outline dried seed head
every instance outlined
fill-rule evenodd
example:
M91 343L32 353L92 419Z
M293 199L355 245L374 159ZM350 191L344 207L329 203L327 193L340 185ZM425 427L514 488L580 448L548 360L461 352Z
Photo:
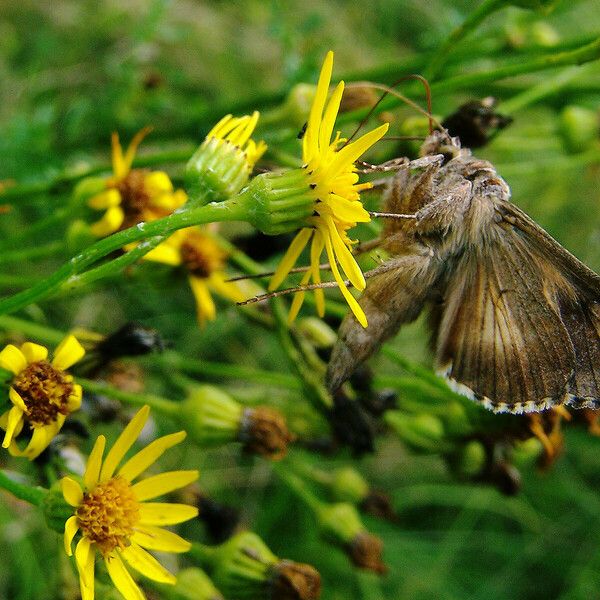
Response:
M382 559L383 544L382 540L366 531L360 531L346 546L346 551L354 565L364 569L373 571L379 574L383 574L387 572L387 567Z
M281 413L269 407L261 406L244 411L239 437L243 443L245 451L276 460L283 458L287 452L287 446L293 439L293 435L289 432L285 419Z
M308 564L298 563L288 560L282 560L273 567L270 598L273 600L316 600L320 597L321 589L321 577L317 570Z

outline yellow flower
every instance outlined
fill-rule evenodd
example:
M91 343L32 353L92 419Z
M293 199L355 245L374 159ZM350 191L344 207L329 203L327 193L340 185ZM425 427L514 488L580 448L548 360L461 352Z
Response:
M56 348L52 361L48 361L48 348L28 341L19 347L8 345L0 353L0 367L14 373L9 392L9 397L13 407L0 416L0 427L5 430L2 446L8 449L12 456L23 456L32 460L44 451L63 426L66 416L80 407L82 396L81 386L73 382L73 377L64 371L82 358L85 352L81 345L74 336L69 335ZM25 449L21 450L15 440L22 430L26 422L32 430L32 435Z
M186 183L192 199L197 200L202 197L205 202L224 200L238 193L247 182L256 163L268 148L263 141L256 143L251 137L259 118L259 114L256 110L251 116L234 117L230 114L225 116L210 130L205 139L188 162L186 169Z
M88 200L88 204L92 209L105 211L101 219L91 226L92 233L98 237L102 237L144 221L154 220L168 215L185 203L188 198L183 190L174 190L171 180L165 172L131 168L138 145L149 132L151 128L144 128L136 134L124 154L121 147L118 134L114 132L111 137L113 177L106 182L106 189Z
M60 481L65 501L76 510L65 523L64 542L66 553L71 557L73 539L78 531L82 534L75 550L75 558L79 574L82 600L94 600L94 571L95 555L98 551L104 560L109 575L118 591L128 600L143 600L145 596L128 571L123 561L143 575L158 582L174 584L177 579L146 550L179 553L189 551L190 543L162 527L187 521L197 515L197 508L188 505L147 501L185 486L197 479L198 471L173 471L151 476L136 483L131 482L152 464L169 448L181 442L186 437L183 431L159 438L134 455L117 469L119 464L134 443L148 419L149 409L146 405L134 416L102 461L106 440L102 435L98 437L91 452L83 479L83 488L73 479L65 477Z
M322 254L325 250L333 275L343 295L357 319L363 326L367 326L366 316L346 286L338 265L352 285L359 290L365 289L365 279L350 249L354 242L349 239L347 231L358 223L370 221L370 217L360 201L360 192L371 187L370 183L359 184L354 162L386 133L389 124L384 124L347 145L338 132L332 140L332 135L345 84L340 82L326 103L333 65L333 53L329 52L326 57L320 75L303 140L303 166L314 201L314 214L306 220L311 225L300 230L279 265L268 288L273 291L281 284L296 262L303 250L310 241L310 267L300 283L306 284L311 281L317 284L321 281L319 266ZM304 291L295 295L290 312L290 321L295 318L303 302ZM324 295L322 289L316 289L315 296L319 315L324 316Z
M202 327L207 320L214 320L216 316L216 308L211 295L212 291L225 298L234 302L241 302L247 298L244 288L240 283L226 281L224 270L226 254L211 236L198 227L191 227L177 231L164 242L145 255L145 259L173 266L184 266L188 272L190 285L196 301L198 321Z

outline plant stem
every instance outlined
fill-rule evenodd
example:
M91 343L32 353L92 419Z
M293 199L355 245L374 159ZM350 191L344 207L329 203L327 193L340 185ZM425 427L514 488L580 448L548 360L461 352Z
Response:
M30 288L0 301L0 315L10 313L43 299L59 289L65 282L112 252L132 243L154 236L167 236L176 230L184 227L218 221L244 220L246 216L246 210L241 204L232 199L219 203L213 203L195 208L178 211L162 219L137 225L116 233L93 244L71 259L51 275ZM116 271L113 269L105 269L101 274L105 275Z
M65 337L64 333L41 324L33 323L29 321L6 315L0 316L0 329L17 331L26 336L45 343L56 344L60 343Z
M292 473L287 469L285 464L279 463L273 463L273 469L277 474L281 481L303 501L310 509L316 513L318 513L322 505L322 504L314 494L308 490L304 482L296 475Z
M64 244L58 241L54 241L47 244L22 248L18 250L8 251L4 251L0 253L0 264L12 262L16 262L30 259L48 257L58 253L64 249Z
M18 482L7 475L5 471L0 470L0 487L8 491L16 497L29 503L38 506L40 506L47 492L44 488L38 487L32 487Z
M99 394L105 395L120 401L136 406L140 406L147 405L160 414L171 417L177 417L180 410L178 403L159 396L143 393L137 393L126 392L113 387L107 384L80 377L77 377L77 383L83 386L84 390Z

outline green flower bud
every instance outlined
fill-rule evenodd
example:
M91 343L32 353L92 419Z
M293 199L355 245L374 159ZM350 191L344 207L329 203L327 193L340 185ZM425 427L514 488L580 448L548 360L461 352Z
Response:
M454 473L458 476L464 478L471 478L480 474L485 466L487 458L485 449L482 443L477 440L472 440L458 448L456 452L449 457L449 464Z
M443 421L446 434L451 437L458 437L465 436L473 432L473 428L465 406L457 402L451 401L448 404L444 412L439 414Z
M288 124L291 122L294 126L301 127L307 120L311 106L314 100L316 92L316 86L311 84L300 83L293 86L281 108L281 113L282 121Z
M559 127L559 132L568 151L572 153L582 152L588 149L598 138L600 127L600 121L598 113L596 111L578 106L572 105L564 108L560 114Z
M523 441L518 441L515 443L512 455L512 459L517 467L521 467L532 464L539 460L544 451L543 445L537 437L532 437Z
M357 504L363 501L369 495L369 486L365 479L352 467L347 467L334 470L332 475L331 486L331 492L335 500Z
M85 204L89 199L106 190L107 178L105 177L86 177L78 182L75 187L73 193L73 201L79 204Z
M41 504L42 511L48 527L54 531L60 533L64 533L65 522L74 514L74 509L65 500L59 483L55 483L45 496Z
M299 320L298 325L297 324L299 330L311 343L315 348L331 348L337 339L337 333L327 324L322 320L316 317L306 317Z
M442 453L448 449L448 444L445 435L444 426L440 418L427 413L411 414L406 414L399 411L387 411L384 417L386 421L396 432L402 440L406 444L416 451L427 453Z
M552 47L557 45L560 41L560 36L556 29L546 21L538 21L532 24L530 32L531 39L536 45L544 47Z

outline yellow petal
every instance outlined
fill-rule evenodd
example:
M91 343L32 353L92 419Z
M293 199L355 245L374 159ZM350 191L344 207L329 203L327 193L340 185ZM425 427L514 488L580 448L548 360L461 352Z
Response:
M88 594L91 588L93 595L94 581L94 563L95 553L91 548L91 543L87 537L82 537L78 543L75 550L75 558L80 578L81 591L83 597L84 587Z
M319 228L315 232L311 246L310 257L310 261L313 283L318 284L321 282L320 269L320 260L324 245L323 235ZM317 313L319 317L323 318L325 314L325 302L323 289L318 288L314 290Z
M180 553L187 552L191 547L191 543L172 532L159 527L155 527L148 525L143 526L138 525L131 539L142 547L152 550L163 552Z
M9 343L0 353L0 367L11 372L16 375L26 368L27 364L26 358L19 348Z
M56 421L44 426L35 428L30 440L22 454L30 460L32 460L41 454L49 445L64 423L64 415L58 415Z
M177 578L166 569L151 555L145 550L136 544L132 544L119 553L127 562L130 566L146 577L155 581L168 584L175 584Z
M69 477L63 477L60 482L61 488L65 500L71 507L79 507L83 500L83 492L79 483Z
M52 366L61 370L65 370L80 360L84 356L85 352L83 347L73 335L67 335L55 350L52 362Z
M90 230L93 235L97 237L104 237L115 232L120 228L124 221L125 215L123 209L119 206L115 206L107 209L102 218L97 221L90 226Z
M356 200L349 200L342 196L331 193L328 198L328 203L331 208L331 211L336 220L340 221L344 221L352 224L360 222L369 222L371 218L368 212L364 208L361 202Z
M143 259L173 266L179 266L181 263L181 256L179 248L173 246L167 240L149 252L144 255Z
M124 173L120 176L126 175L131 169L132 164L138 147L141 142L152 129L152 128L147 126L135 134L129 145L123 158L123 167Z
M356 300L348 290L336 264L336 258L334 254L330 238L325 236L325 245L332 272L340 290L346 301L360 324L365 328L366 328L368 324L366 316L364 312Z
M139 502L152 499L188 485L197 479L199 475L198 470L182 470L163 473L149 477L139 482L132 486L132 490Z
M9 390L9 398L13 405L21 409L23 413L27 413L27 408L22 398L18 392L14 388L10 387Z
M77 532L79 528L78 516L74 515L68 518L65 524L64 539L64 545L65 551L68 556L72 556L72 541Z
M118 464L135 442L142 430L148 418L150 409L147 405L139 410L120 435L107 455L101 470L100 479L101 482L106 481L112 477Z
M73 391L68 400L67 409L68 407L69 412L73 412L79 409L81 405L82 397L82 387L77 384L73 384Z
M105 564L110 577L118 591L124 596L125 600L146 600L145 596L133 579L125 567L121 559L116 552L105 557Z
M268 286L268 290L272 291L278 288L293 267L301 253L311 237L313 230L309 228L303 228L295 237L278 266Z
M216 317L216 308L205 280L200 278L191 276L189 278L189 282L196 301L197 317L200 324L202 326L206 320L214 320Z
M146 192L151 196L158 196L163 194L173 192L173 185L168 175L162 171L153 171L146 175L144 179L144 187Z
M211 288L221 296L234 302L241 302L247 298L242 292L240 288L237 284L237 282L227 282L222 272L212 272L207 281L210 288Z
M340 81L336 87L327 105L320 128L319 139L319 148L322 153L329 145L344 90L344 82Z
M305 296L305 291L295 293L288 315L288 324L292 324L296 318L300 310L304 300ZM306 285L312 275L310 270L306 272L301 280L300 285Z
M366 284L363 274L354 257L340 236L337 228L331 219L327 219L328 230L335 254L337 260L340 264L345 274L355 288L361 291L365 288Z
M118 471L118 475L130 482L158 459L167 449L176 445L183 441L187 435L183 430L176 433L164 436L154 441L130 458Z
M196 517L198 513L198 508L191 506L182 504L168 503L144 503L140 505L140 525L172 525L180 523Z
M105 448L106 440L105 436L100 435L97 439L89 456L84 476L84 483L86 490L91 490L98 483L103 453Z
M222 139L222 133L227 125L233 118L231 114L227 114L219 120L217 124L210 130L205 139L213 138Z
M351 165L367 150L383 137L389 128L389 124L386 123L365 134L355 141L347 145L337 152L329 168L332 173L346 165Z
M13 406L8 412L8 416L7 420L6 431L2 445L3 448L9 448L17 427L19 423L22 423L23 419L23 412L18 406Z
M239 118L238 122L235 127L227 136L227 140L232 144L236 146L242 146L245 141L244 136L248 125L251 121L251 118L246 115L243 117Z
M318 143L321 120L330 84L333 66L333 52L329 51L326 56L320 73L315 96L310 112L306 130L303 139L303 162L308 163L318 151Z
M121 194L116 188L110 188L90 198L87 203L89 207L95 210L105 210L111 207L119 206L121 202Z
M20 348L28 363L39 362L47 359L48 354L48 349L41 345L30 342L26 342L21 345L21 348Z

